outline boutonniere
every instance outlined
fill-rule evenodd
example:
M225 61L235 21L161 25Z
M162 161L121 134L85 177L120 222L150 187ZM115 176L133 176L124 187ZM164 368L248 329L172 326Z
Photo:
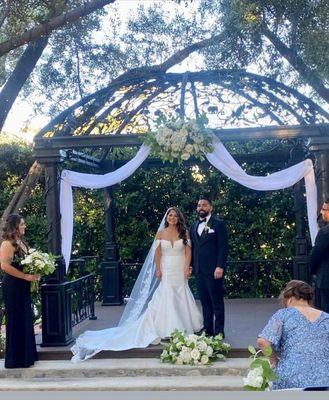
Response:
M204 228L204 232L208 234L216 232L208 225L207 221Z

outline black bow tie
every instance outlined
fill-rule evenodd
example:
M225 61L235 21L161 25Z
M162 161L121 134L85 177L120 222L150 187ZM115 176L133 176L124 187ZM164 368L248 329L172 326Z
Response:
M200 218L199 223L206 222L207 218Z

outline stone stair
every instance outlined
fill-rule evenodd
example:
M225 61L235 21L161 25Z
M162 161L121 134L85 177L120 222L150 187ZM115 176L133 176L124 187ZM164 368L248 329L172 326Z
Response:
M200 390L204 391L217 390L243 390L242 377L246 375L249 362L248 358L231 358L224 361L219 361L210 366L181 366L161 363L159 359L141 358L123 359L92 359L82 363L75 364L70 361L56 360L39 361L32 367L25 369L5 369L1 360L0 363L0 391L10 390L23 391L31 390L60 391L81 391L85 390L106 391L169 391Z

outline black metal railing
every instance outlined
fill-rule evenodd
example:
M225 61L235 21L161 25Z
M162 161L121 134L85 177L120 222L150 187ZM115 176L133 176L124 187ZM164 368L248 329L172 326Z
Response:
M101 274L99 258L98 256L84 256L79 258L71 260L69 269L67 275L67 280L71 282L86 276L91 273L94 277L94 301L101 301Z
M70 282L67 288L67 290L70 295L71 312L72 320L72 327L76 325L86 319L96 319L95 314L95 309L94 304L95 300L94 293L94 277L92 273Z
M292 279L293 265L293 260L257 260L235 261L228 261L227 272L225 279L225 285L226 297L231 298L262 298L278 296L285 283ZM126 298L130 293L143 263L122 263L123 283L123 294ZM198 298L198 294L196 288L194 276L188 282L195 297Z

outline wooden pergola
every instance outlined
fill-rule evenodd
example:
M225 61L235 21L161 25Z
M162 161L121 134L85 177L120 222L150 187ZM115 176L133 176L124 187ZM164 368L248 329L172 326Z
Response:
M34 148L36 160L45 166L46 184L46 202L48 226L48 250L61 257L61 245L59 195L60 170L67 160L86 165L102 174L112 171L124 163L113 156L111 149L121 147L138 148L143 141L143 133L156 128L156 120L160 113L196 118L205 113L209 120L209 126L215 135L224 142L263 140L289 141L290 152L273 152L233 155L240 162L272 162L280 168L298 163L307 157L312 157L315 163L319 206L329 195L329 114L314 102L293 89L271 79L239 70L218 70L182 73L161 73L154 71L146 76L137 76L115 81L107 87L88 96L65 110L40 131L35 139ZM56 272L42 288L43 346L66 345L73 341L70 305L70 282L66 281L64 263L59 260ZM103 286L103 305L122 304L120 272L113 215L112 188L106 188L105 210L106 252L102 264ZM307 244L305 236L303 183L299 182L294 188L296 227L294 274L296 278L308 280ZM159 160L150 160L148 165L160 165ZM255 119L259 124L258 128L249 126Z

